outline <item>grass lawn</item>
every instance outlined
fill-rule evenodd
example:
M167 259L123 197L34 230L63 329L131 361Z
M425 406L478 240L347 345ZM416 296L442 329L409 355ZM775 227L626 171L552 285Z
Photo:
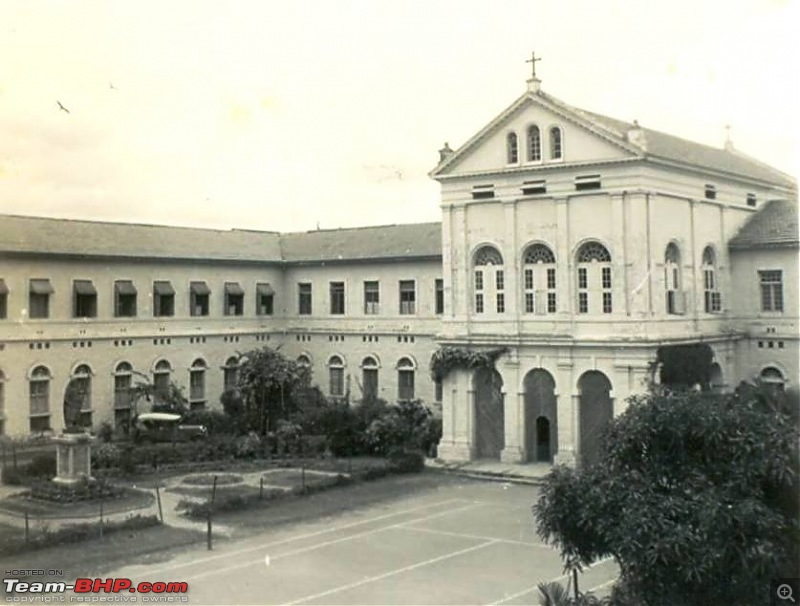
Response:
M70 503L56 503L42 500L26 498L25 494L15 494L0 500L0 511L22 518L27 510L32 518L66 518L97 517L101 504L101 500L83 501L78 501ZM126 488L124 494L116 498L102 500L103 511L108 514L125 511L132 511L151 506L154 501L154 496L147 492Z

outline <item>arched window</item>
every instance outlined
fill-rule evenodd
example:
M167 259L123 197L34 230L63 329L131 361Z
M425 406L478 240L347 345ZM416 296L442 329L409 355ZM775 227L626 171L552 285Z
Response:
M783 373L778 369L774 367L767 367L762 370L760 374L760 381L768 386L778 390L783 391L786 382Z
M79 393L82 394L82 406L79 421L79 426L84 427L92 427L92 372L90 366L83 364L75 368L70 381L74 382Z
M555 126L550 128L550 158L554 160L563 159L563 138L562 131L560 127Z
M222 367L223 371L223 387L224 391L231 391L237 389L238 379L239 361L236 356L230 356L225 362L224 366Z
M193 410L203 409L206 404L205 381L207 365L203 359L199 358L194 360L189 372L189 387L189 398L190 408Z
M32 371L29 382L29 405L30 427L30 432L42 432L50 429L50 410L49 406L50 384L51 376L49 370L43 366L38 366Z
M578 250L577 255L578 273L577 271L578 313L582 314L595 313L613 313L612 288L611 255L603 245L595 241L590 241L583 244ZM595 296L599 292L601 298Z
M539 127L535 125L530 125L527 130L527 160L530 162L541 161L542 157L541 152L541 136Z
M491 246L484 246L477 250L474 256L474 309L476 314L483 314L486 310L488 301L490 306L493 299L496 313L504 313L505 307L503 257L497 249Z
M507 164L516 164L519 158L518 153L518 140L516 132L508 132L506 141L507 145Z
M130 426L132 399L131 393L133 368L131 364L126 362L120 362L116 367L114 371L114 412L115 428L126 436L129 432Z
M681 314L685 313L685 303L684 294L681 289L681 258L680 251L675 243L669 243L665 251L664 263L666 310L668 314Z
M714 249L709 245L703 250L702 261L702 269L704 284L704 311L707 313L717 313L721 312L721 294L718 287L716 267L716 257Z
M337 356L332 356L329 360L328 364L329 372L329 392L331 397L342 397L345 395L344 382L344 363L341 357Z
M402 401L413 400L415 395L414 381L415 367L413 361L406 357L400 359L397 365L398 377L398 400Z
M172 369L170 363L165 360L160 360L155 366L153 373L153 384L156 397L166 397L169 395L171 380L171 373Z
M312 364L310 359L308 355L304 354L300 354L302 355L299 355L296 361L298 365L303 367L310 368Z
M523 256L523 277L525 312L538 314L555 313L557 309L556 288L556 277L555 258L551 248L538 242L527 247Z
M378 364L375 358L371 356L368 356L363 359L361 366L362 370L362 390L364 399L373 399L377 397L378 393Z

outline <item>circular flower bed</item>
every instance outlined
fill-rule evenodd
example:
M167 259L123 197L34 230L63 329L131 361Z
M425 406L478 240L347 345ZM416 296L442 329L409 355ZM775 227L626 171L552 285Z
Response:
M242 475L230 473L220 473L216 474L210 473L205 473L201 474L197 474L184 477L180 483L191 486L213 486L215 476L217 479L216 483L218 487L223 486L230 486L240 484L245 481Z

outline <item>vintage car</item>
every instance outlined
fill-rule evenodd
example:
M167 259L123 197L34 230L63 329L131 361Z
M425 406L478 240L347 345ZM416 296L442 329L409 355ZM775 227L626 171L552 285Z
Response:
M181 442L204 439L208 436L207 428L201 424L192 424L184 423L181 415L170 413L142 413L133 419L133 441L152 442Z

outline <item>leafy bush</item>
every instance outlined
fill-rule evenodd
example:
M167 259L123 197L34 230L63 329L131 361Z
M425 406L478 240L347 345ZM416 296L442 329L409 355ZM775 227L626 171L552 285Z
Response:
M4 467L2 471L2 480L4 484L11 485L29 485L33 482L46 478L49 479L55 477L57 472L57 466L55 453L42 453L34 456L28 464L16 467L10 466Z
M262 440L253 430L246 435L237 437L235 441L236 448L235 455L237 458L244 459L255 459L262 451Z
M109 484L103 480L85 480L73 486L62 485L48 480L49 481L38 481L31 485L30 498L59 503L71 503L80 501L117 498L124 494L124 489Z
M108 443L112 441L114 434L114 429L112 425L107 422L103 422L99 427L96 433L101 443Z
M119 466L122 460L122 455L123 449L112 443L104 443L92 449L91 457L92 469L104 469L115 468Z
M277 443L279 454L299 454L302 444L302 435L303 431L301 425L284 419L278 421L275 436Z
M421 452L417 451L401 449L396 449L389 453L389 464L391 472L400 473L418 473L424 471L425 467L425 457Z
M372 452L384 455L399 448L427 451L431 446L430 441L436 432L430 428L433 421L432 413L420 400L402 401L395 406L386 409L383 414L372 421L367 428L366 438Z
M692 391L654 393L632 398L626 412L612 421L604 443L605 451L599 465L577 470L556 467L548 478L533 509L539 534L559 546L564 560L581 565L609 555L617 560L629 602L644 606L760 603L768 594L771 579L794 576L800 567L800 461L797 456L800 433L796 420L797 396L778 394L744 385L734 395L723 397Z
M189 411L184 417L184 422L188 424L197 424L204 425L208 430L210 436L230 435L238 432L238 425L230 415L223 411L206 409Z

